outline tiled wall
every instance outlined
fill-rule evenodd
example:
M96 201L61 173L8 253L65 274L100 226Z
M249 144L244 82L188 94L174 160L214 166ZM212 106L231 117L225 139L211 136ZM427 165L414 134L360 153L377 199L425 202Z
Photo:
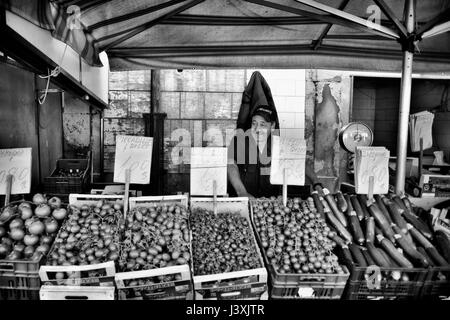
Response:
M142 114L150 112L151 87L151 70L145 70L141 71L134 71L112 72L109 75L109 108L104 111L104 172L112 172L114 167L115 143L115 139L117 135L144 135L144 120Z
M160 70L160 89L159 112L167 112L167 120L165 126L165 166L171 173L188 173L189 151L191 146L206 146L215 145L224 146L228 145L236 125L236 121L241 103L242 93L254 70L239 70L184 70L180 72L176 70ZM288 136L304 136L305 75L305 70L279 70L265 69L260 71L270 86L278 113L280 122L281 134ZM182 127L192 134L190 142L183 139L180 143L180 135L173 131ZM178 164L181 160L183 164Z

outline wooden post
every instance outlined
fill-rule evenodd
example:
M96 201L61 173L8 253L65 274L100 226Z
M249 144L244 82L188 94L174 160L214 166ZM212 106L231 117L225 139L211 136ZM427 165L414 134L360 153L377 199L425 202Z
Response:
M12 186L12 180L13 176L10 174L8 174L6 178L6 187L5 202L5 206L7 206L10 202L10 198Z
M217 213L217 184L216 180L213 180L213 207L214 215L218 214Z
M423 137L421 137L420 140L419 162L418 175L419 182L422 174L423 166Z
M283 205L286 206L287 204L287 171L285 167L283 170L283 188L282 192L283 200Z
M125 172L125 185L124 204L124 218L126 218L127 213L128 209L129 195L129 189L130 181L131 169L126 169Z
M374 183L374 176L370 176L369 178L369 182L368 199L368 207L371 204L375 202L373 197Z

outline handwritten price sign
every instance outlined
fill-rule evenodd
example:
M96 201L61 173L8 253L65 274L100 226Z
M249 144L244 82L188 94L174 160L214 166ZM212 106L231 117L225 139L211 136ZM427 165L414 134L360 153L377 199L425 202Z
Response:
M16 149L0 149L0 194L6 194L6 183L8 175L13 175L12 182L11 194L25 194L30 193L31 181L32 148L18 148Z
M217 191L216 189L217 195L225 195L227 191L227 148L217 148L213 147L199 148L193 147L195 148L191 148L191 163L190 186L190 191L192 195L213 195L213 182L216 181Z
M286 138L276 136L272 136L272 154L271 173L270 180L271 184L283 184L283 177L284 169L286 169L287 179L287 185L304 185L305 181L305 169L306 147L306 143L304 139Z
M388 193L389 183L389 173L388 168L390 151L383 147L357 147L355 161L355 175L356 193L361 194L367 194L369 191L369 179L372 175L374 179L373 194L384 194Z
M114 182L118 182L125 183L125 172L128 168L131 172L130 177L130 183L141 184L150 184L151 163L152 155L153 137L133 136L118 135L116 138L116 150L114 168Z

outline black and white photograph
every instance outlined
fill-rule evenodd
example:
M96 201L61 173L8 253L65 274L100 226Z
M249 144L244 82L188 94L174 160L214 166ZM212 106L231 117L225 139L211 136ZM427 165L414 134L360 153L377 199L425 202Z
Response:
M450 0L0 0L0 306L8 301L66 301L79 304L90 299L120 306L127 301L140 301L165 313L167 318L186 319L245 318L264 319L282 317L283 310L299 314L309 308L317 315L351 303L370 301L375 306L385 301L441 303L450 299L450 41ZM82 312L84 303L73 312Z

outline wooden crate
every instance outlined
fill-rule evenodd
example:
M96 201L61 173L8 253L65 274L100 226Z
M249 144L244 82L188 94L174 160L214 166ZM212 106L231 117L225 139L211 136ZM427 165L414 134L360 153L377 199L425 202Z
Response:
M247 300L263 300L268 298L267 289L267 272L264 266L264 262L253 231L251 225L248 207L248 197L237 197L235 198L217 198L217 213L230 212L241 215L247 219L259 258L262 268L209 275L196 276L192 261L193 278L195 295L195 299L202 300L242 299ZM190 202L191 212L197 208L213 211L213 198L197 198L191 197Z
M40 290L40 300L114 300L115 289L114 286L110 287L91 287L69 286L53 286L43 285Z
M91 206L96 204L99 200L103 200L107 202L111 202L113 203L117 201L122 201L123 204L124 196L122 195L106 195L84 194L70 194L69 197L69 204L77 207L81 207L83 205L87 205Z
M118 299L125 300L162 299L192 299L192 280L189 263L184 265L167 267L155 269L127 272L117 273L115 277L116 285L118 289ZM130 197L129 202L130 210L139 207L151 207L158 204L178 204L186 208L188 207L188 197L185 195L170 195L168 196L160 196ZM162 282L151 284L141 284L129 286L128 283L134 280L138 282L148 280L154 277L170 276L171 275L178 275L181 279L173 281ZM190 253L192 257L192 249Z

